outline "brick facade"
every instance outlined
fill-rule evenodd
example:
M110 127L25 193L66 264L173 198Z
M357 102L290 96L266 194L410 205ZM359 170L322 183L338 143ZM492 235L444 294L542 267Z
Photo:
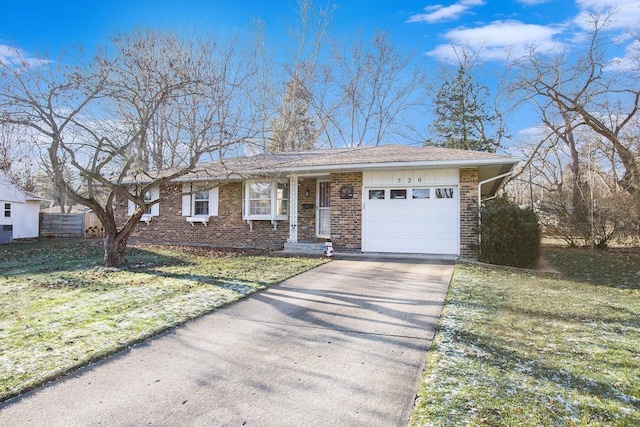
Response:
M207 226L201 223L189 224L182 215L181 192L181 185L171 185L160 188L161 197L165 197L171 194L175 195L160 203L159 216L152 218L148 225L141 221L129 241L133 243L146 243L178 245L245 248L258 248L281 249L289 236L289 221L277 221L277 229L268 221L253 221L253 229L242 218L242 182L224 184L219 188L218 209L218 216L212 216ZM127 200L119 202L118 211L121 224L126 220L127 208Z
M333 246L336 251L350 253L357 252L361 252L362 244L362 198L363 176L362 172L353 172L349 173L331 173L331 188L330 192L331 202L330 210L331 234ZM353 194L352 198L340 198L340 189L348 187L353 188Z
M218 206L218 216L212 216L207 226L201 223L190 224L182 214L181 194L182 184L173 184L160 188L162 198L174 195L160 203L159 216L152 217L149 224L141 222L129 241L133 243L145 243L221 247L282 249L289 236L289 220L278 221L276 230L270 221L253 221L253 230L242 217L242 206L243 182L223 184L219 189ZM339 252L356 253L362 251L362 200L363 172L344 173L332 173L330 179L331 184L330 195L331 235L334 248ZM477 194L478 172L476 168L462 168L460 172L460 254L464 257L476 257L473 247L477 242ZM299 179L298 194L298 241L316 241L316 202L317 180L313 178ZM117 211L119 222L124 224L127 214L127 200L120 201ZM353 189L353 198L341 198L340 190L349 187Z
M460 168L460 175L460 256L467 258L475 258L476 256L473 246L477 244L478 240L477 226L478 214L477 208L478 186L478 170L475 168Z
M298 241L315 241L316 231L315 221L316 213L316 179L299 179L298 202ZM308 190L308 196L305 194Z

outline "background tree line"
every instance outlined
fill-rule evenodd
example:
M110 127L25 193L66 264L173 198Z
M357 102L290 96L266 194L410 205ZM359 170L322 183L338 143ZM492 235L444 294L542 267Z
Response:
M540 119L539 139L518 147L526 160L508 190L519 203L533 206L539 211L547 233L561 238L573 246L607 247L613 241L636 242L640 239L640 161L639 129L640 88L637 83L640 71L640 46L637 28L631 30L626 36L636 39L631 45L632 51L624 62L619 58L613 59L612 51L620 36L608 30L616 14L610 11L588 16L586 24L590 29L586 46L577 52L566 50L552 54L532 49L524 56L513 61L511 65L515 77L510 85L510 92L521 102L535 105Z

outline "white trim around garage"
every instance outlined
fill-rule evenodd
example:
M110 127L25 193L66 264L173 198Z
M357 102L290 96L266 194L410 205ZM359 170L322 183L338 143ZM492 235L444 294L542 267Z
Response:
M460 255L460 211L459 188L459 170L452 168L435 170L406 170L375 172L365 172L363 176L363 214L362 247L363 252L385 252Z

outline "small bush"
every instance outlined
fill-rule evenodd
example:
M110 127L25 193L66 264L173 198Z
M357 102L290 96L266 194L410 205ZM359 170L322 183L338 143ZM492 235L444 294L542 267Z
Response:
M486 203L481 210L481 222L479 228L481 239L478 249L478 260L493 264L529 268L536 267L540 254L540 240L541 232L537 214L530 208L521 208L513 204L505 197L500 197Z

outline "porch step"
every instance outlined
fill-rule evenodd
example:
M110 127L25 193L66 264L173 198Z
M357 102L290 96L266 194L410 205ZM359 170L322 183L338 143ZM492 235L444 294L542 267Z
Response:
M293 253L315 254L322 255L324 248L324 243L308 242L299 242L295 243L284 243L284 252Z

